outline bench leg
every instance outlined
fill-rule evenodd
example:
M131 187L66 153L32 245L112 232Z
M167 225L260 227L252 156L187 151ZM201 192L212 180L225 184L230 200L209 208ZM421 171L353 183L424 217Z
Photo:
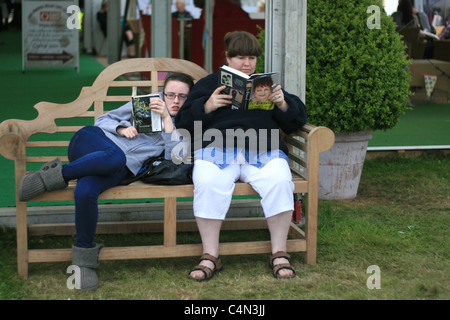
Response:
M318 198L308 192L307 204L305 236L306 236L306 264L316 264L317 246L317 227L318 205Z
M27 225L27 206L25 202L16 201L16 229L17 251L18 274L26 278L28 277L28 248Z
M176 246L176 216L177 206L176 197L164 198L164 246Z

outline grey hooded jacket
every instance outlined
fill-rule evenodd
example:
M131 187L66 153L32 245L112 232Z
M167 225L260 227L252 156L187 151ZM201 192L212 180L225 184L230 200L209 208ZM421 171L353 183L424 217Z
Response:
M126 156L128 169L134 174L138 172L142 165L148 158L158 156L165 152L165 158L170 159L173 147L179 143L175 129L173 133L158 132L150 133L140 133L135 139L128 139L119 135L116 130L119 126L128 127L132 126L132 103L130 102L118 108L112 110L97 118L95 125L99 127L105 132L106 136L119 146L124 152Z

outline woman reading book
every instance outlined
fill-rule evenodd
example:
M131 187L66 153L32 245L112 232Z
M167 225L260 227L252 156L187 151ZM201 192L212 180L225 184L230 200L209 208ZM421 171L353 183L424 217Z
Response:
M155 112L160 114L164 127L163 132L139 133L132 124L132 101L99 117L96 121L94 126L87 126L76 132L70 142L68 149L68 156L70 163L62 165L61 161L57 159L43 165L40 171L27 174L22 178L19 188L19 196L21 201L28 201L45 192L65 188L70 180L79 179L74 191L75 211L76 241L72 248L73 259L72 263L81 269L81 289L94 290L98 287L98 279L95 270L98 264L98 254L103 245L94 243L98 214L98 197L103 191L118 185L129 175L136 175L147 158L159 156L164 152L166 158L171 158L171 151L178 142L170 139L174 130L173 119L186 99L193 84L192 78L184 74L174 73L167 77L164 84L164 100L158 99L153 99L150 104L150 108Z
M202 281L211 279L223 266L219 255L219 236L222 223L230 206L235 183L239 180L250 183L262 198L261 203L268 225L271 237L272 254L270 259L273 275L278 278L290 278L295 276L295 272L289 260L290 256L286 253L287 235L293 211L293 183L287 157L288 151L286 145L280 141L279 130L290 133L299 128L306 122L306 109L302 101L297 96L287 93L279 84L267 98L276 105L273 109L234 110L230 107L232 95L222 93L226 86L218 86L220 71L199 80L193 88L186 102L177 114L175 123L177 127L186 129L195 137L194 126L201 122L203 132L214 133L214 142L204 138L200 147L194 150L194 159L193 181L195 186L194 193L194 213L202 240L203 254L198 265L193 268L189 275L191 279ZM256 38L248 32L236 31L225 35L226 58L228 66L250 75L254 73L258 56L262 53L262 49ZM252 133L256 133L256 137L250 137Z

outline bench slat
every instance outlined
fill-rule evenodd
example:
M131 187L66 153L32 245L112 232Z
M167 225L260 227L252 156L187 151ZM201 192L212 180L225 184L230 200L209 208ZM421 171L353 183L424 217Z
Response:
M69 161L67 156L62 156L64 155L59 156L55 155L56 156L47 156L31 157L27 157L26 160L27 163L46 163L51 161L55 159L55 157L59 157L60 158L62 162L67 162Z
M176 197L193 197L194 185L180 185L174 186L156 185L148 184L138 181L126 186L117 186L107 190L100 195L98 199L102 200L111 199L111 200L124 199L140 199L165 198L169 195ZM58 190L48 193L43 194L30 201L69 201L74 200L74 185L73 183L63 190ZM238 182L233 193L234 196L251 195L257 195L256 191L247 183ZM303 193L307 192L308 183L301 177L296 175L297 178L294 179L295 193Z
M164 220L147 220L143 221L129 221L99 222L96 230L96 234L136 233L149 233L162 232L164 227ZM36 236L51 235L75 235L75 223L63 223L55 224L51 224L38 224L32 225L28 228L30 235ZM229 218L224 221L221 230L248 230L267 229L267 222L265 218ZM195 219L190 219L188 220L178 220L176 223L176 228L177 232L181 232L198 231L197 225Z
M26 144L27 147L68 147L69 143L69 141L28 141Z
M106 102L129 102L131 99L131 95L129 96L122 96L116 95L118 96L108 96L104 97L103 101Z
M83 126L58 126L57 128L57 132L76 132L83 128Z
M305 168L307 167L307 162L302 158L295 154L291 152L288 157L293 161L297 163L301 166Z
M154 245L150 246L105 247L101 250L99 256L99 260L122 260L177 257L198 256L202 254L202 244L184 244L186 245L169 246L171 247ZM247 242L222 243L218 245L221 255L252 254L256 254L271 253L271 246L270 242L264 241L251 241ZM32 249L28 251L28 262L60 262L72 260L72 249ZM306 241L303 239L296 239L292 240L287 240L287 251L292 252L303 252L306 248Z
M123 80L125 81L115 81L110 84L110 87L144 87L151 88L154 84L154 82L150 80L138 80L132 81L134 80L127 80L129 81ZM158 86L161 87L164 85L164 81L158 81Z
M307 151L307 144L304 142L298 140L293 137L289 136L286 136L286 143L292 145L292 146L301 149L299 150Z

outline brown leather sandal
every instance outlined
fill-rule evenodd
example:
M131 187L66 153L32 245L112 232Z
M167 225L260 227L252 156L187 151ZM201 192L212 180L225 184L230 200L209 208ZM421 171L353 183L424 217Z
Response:
M294 269L290 262L290 256L287 252L280 251L271 255L269 264L272 269L273 275L275 278L280 279L290 279L296 277L296 274ZM282 270L283 269L291 270L294 273L290 276L280 276L278 271ZM287 259L290 263L286 263L274 265L273 261L278 258L282 258Z
M202 281L207 281L213 278L214 275L222 270L223 266L220 257L218 258L206 253L201 256L201 257L198 265L193 268L189 273L189 278L193 280L201 282ZM201 271L205 274L203 278L197 278L191 277L191 273L195 271ZM199 263L204 260L207 260L212 262L214 265L214 269L211 269Z

